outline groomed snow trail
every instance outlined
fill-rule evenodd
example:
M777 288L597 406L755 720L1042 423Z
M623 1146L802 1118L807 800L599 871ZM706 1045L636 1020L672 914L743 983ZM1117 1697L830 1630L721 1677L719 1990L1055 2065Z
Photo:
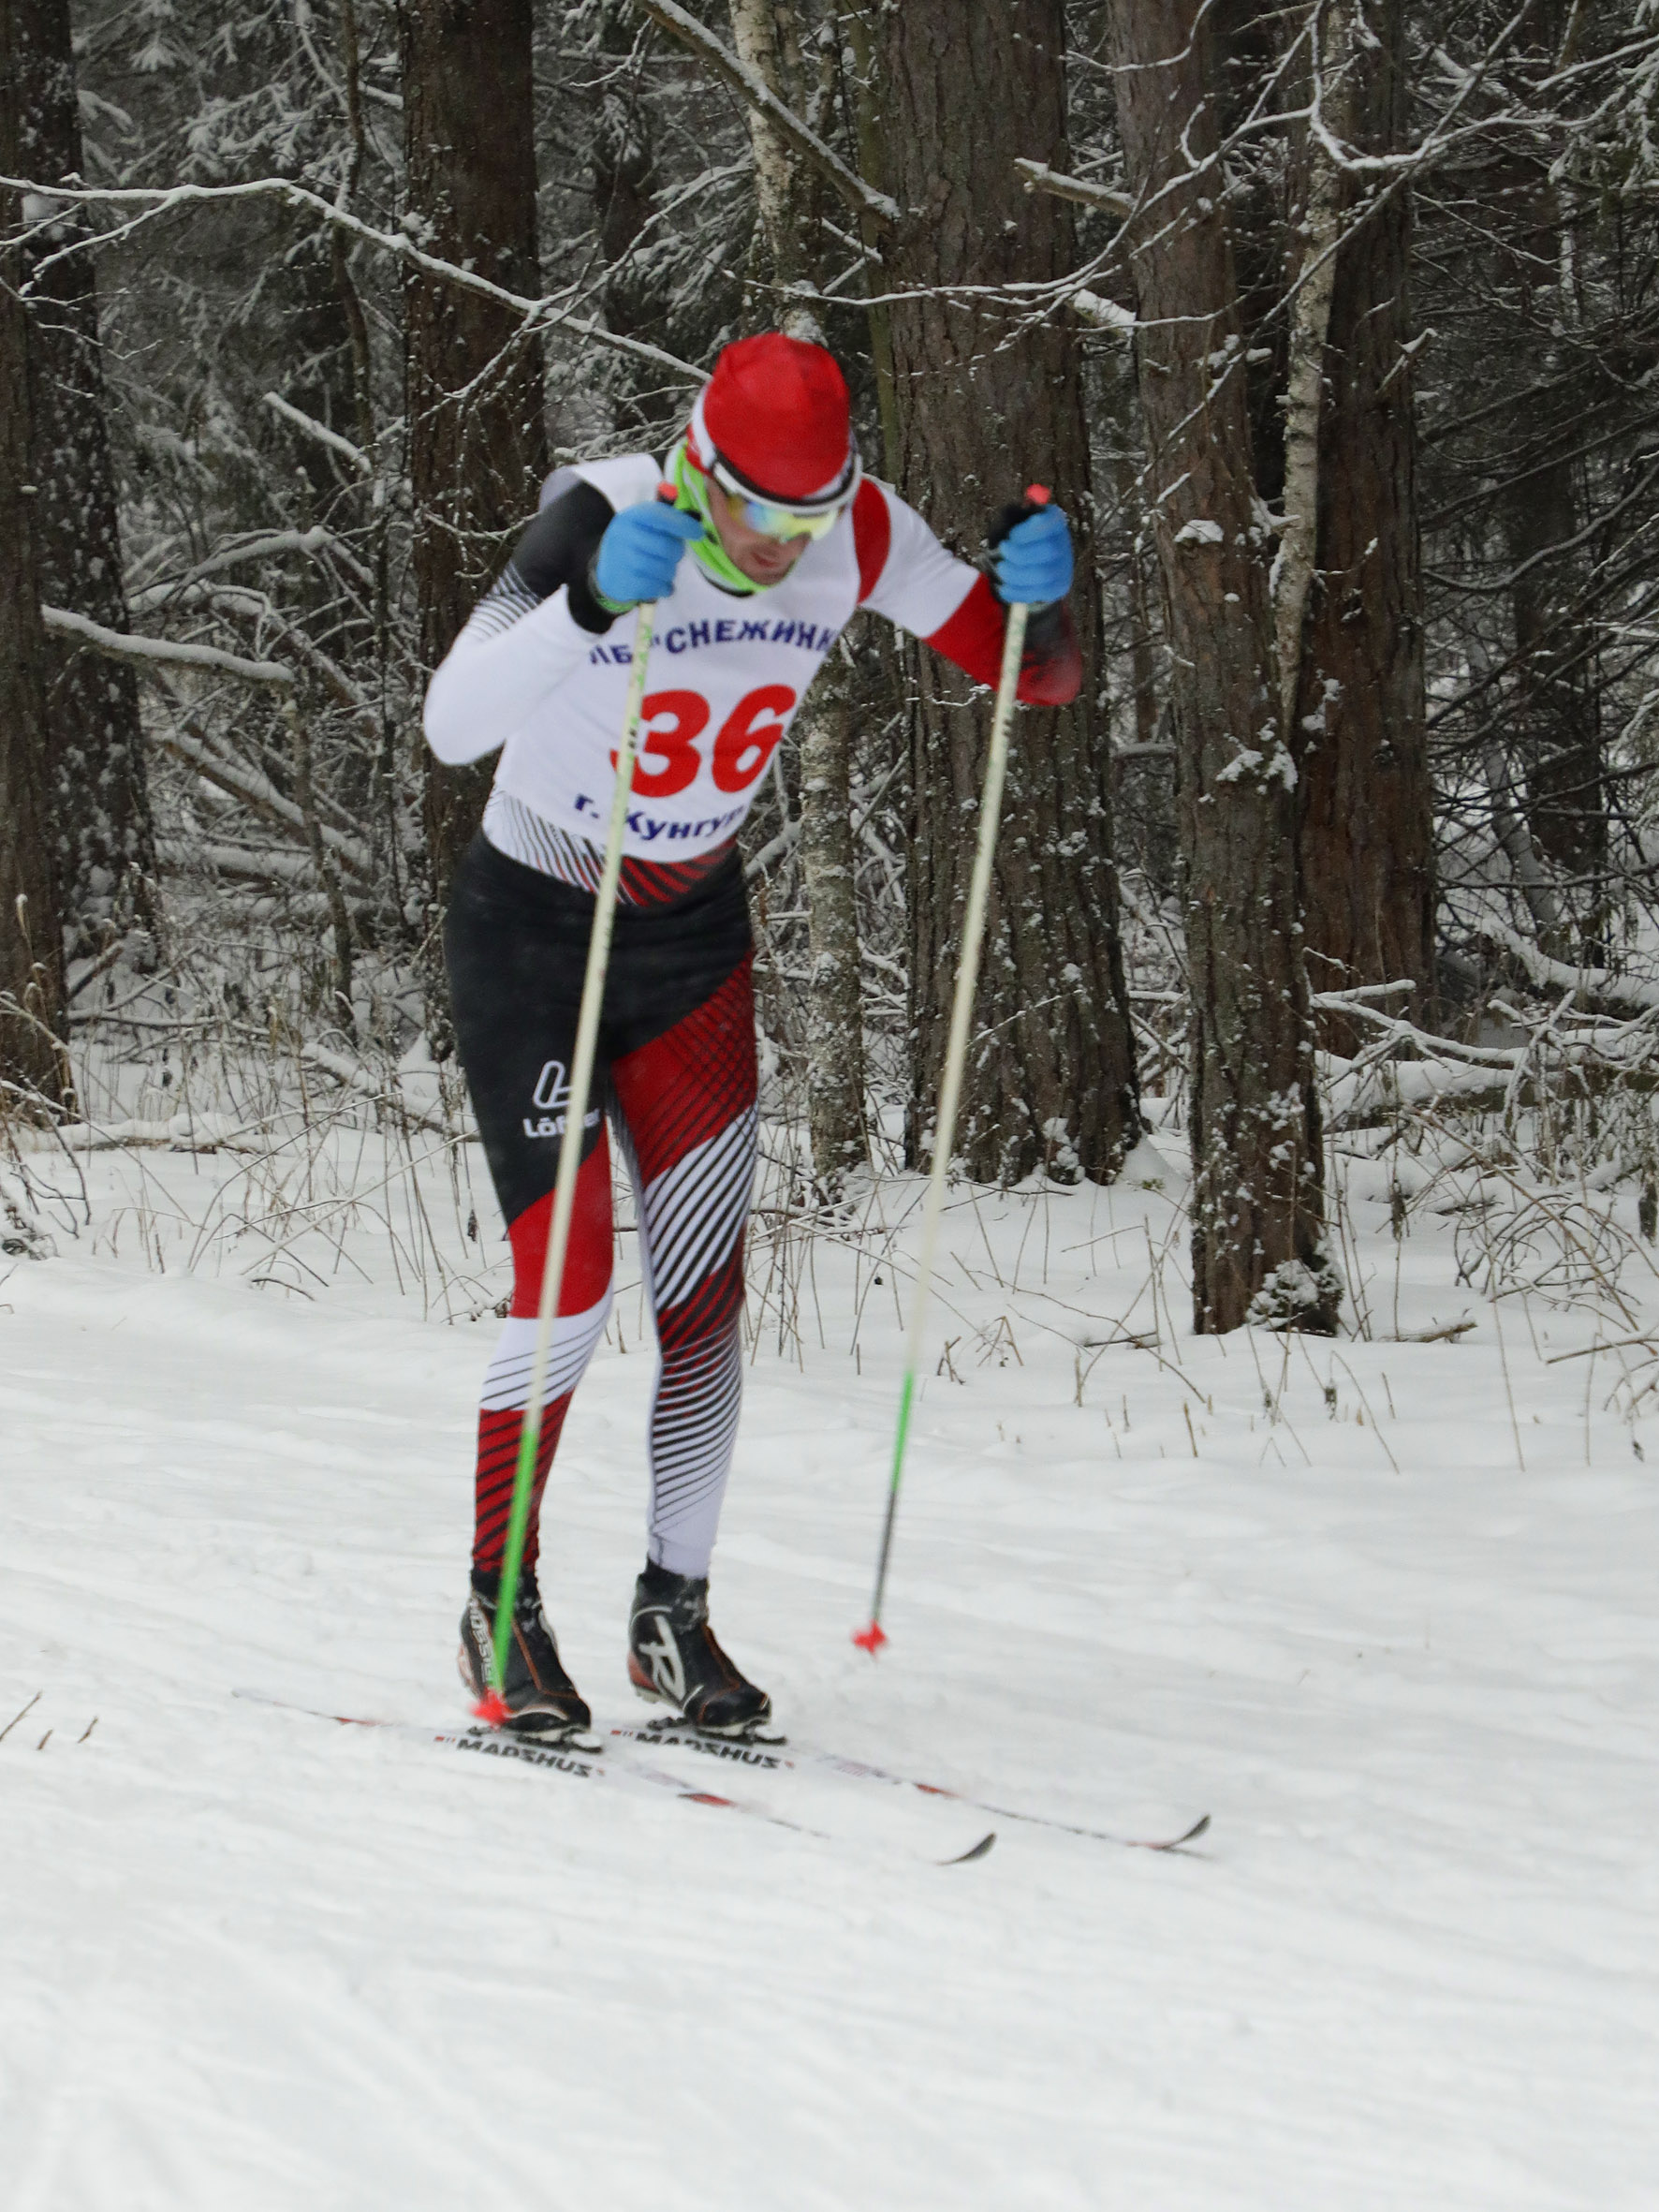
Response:
M567 2212L1512 2212L1659 2202L1659 1423L1626 1425L1583 1361L1547 1364L1591 1325L1502 1308L1514 1423L1489 1305L1453 1291L1445 1251L1409 1244L1389 1329L1475 1317L1458 1342L1300 1346L1176 1336L1093 1359L1077 1338L1147 1327L1148 1247L1169 1216L1155 1195L1084 1192L987 1201L956 1219L936 1331L962 1380L930 1377L918 1409L881 1660L847 1642L866 1611L901 1356L891 1272L823 1244L795 1346L768 1320L754 1364L714 1585L716 1627L798 1739L1092 1824L1155 1835L1209 1809L1214 1828L1191 1853L1159 1859L1006 1823L989 1861L938 1869L864 1843L946 1853L986 1825L962 1808L816 1775L698 1777L846 1837L844 1851L672 1800L657 1806L237 1702L235 1685L353 1713L453 1723L474 1402L494 1328L424 1322L379 1268L305 1300L225 1276L149 1275L87 1239L0 1282L0 1724L42 1693L0 1745L0 2207L10 2212L450 2212L458 2204ZM649 1357L627 1304L570 1417L546 1522L544 1584L570 1667L603 1721L640 1716L622 1679L624 1610L639 1558ZM1366 1264L1392 1273L1397 1253L1373 1211Z

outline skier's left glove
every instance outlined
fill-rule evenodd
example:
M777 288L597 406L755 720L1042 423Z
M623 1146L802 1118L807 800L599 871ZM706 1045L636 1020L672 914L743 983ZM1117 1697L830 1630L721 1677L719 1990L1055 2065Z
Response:
M1068 522L1063 510L1049 505L1036 509L1024 506L1006 511L991 533L995 589L1004 604L1021 602L1037 608L1064 597L1073 577L1073 553Z

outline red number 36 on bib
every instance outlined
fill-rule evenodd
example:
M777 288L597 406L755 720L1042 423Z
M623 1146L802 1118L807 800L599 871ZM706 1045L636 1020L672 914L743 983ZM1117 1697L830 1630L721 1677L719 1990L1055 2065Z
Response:
M709 723L711 709L702 694L685 689L649 693L642 702L640 753L632 789L645 798L667 798L685 789L697 777L703 760L696 741ZM774 684L756 688L741 699L717 733L709 765L713 783L724 793L746 790L765 771L798 697L790 686ZM647 759L663 765L647 767Z

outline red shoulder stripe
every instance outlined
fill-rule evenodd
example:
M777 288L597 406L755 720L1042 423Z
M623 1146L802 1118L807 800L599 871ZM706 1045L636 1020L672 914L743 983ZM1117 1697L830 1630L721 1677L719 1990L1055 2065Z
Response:
M867 478L861 481L853 502L853 527L859 579L859 604L862 604L875 587L887 564L891 543L891 522L887 501L878 486Z
M989 581L980 575L954 613L925 641L979 683L994 686L999 680L1006 615ZM1081 682L1080 654L1068 610L1062 604L1055 621L1048 609L1033 620L1037 635L1028 637L1017 695L1022 702L1036 704L1067 704L1076 697Z
M952 615L925 641L979 683L993 686L999 678L1005 628L1005 611L985 577L978 576Z

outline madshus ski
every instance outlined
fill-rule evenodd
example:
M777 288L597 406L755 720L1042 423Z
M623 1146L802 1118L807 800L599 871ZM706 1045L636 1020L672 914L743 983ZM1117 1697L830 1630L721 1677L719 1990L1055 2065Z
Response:
M484 1726L451 1729L329 1712L245 1688L231 1691L237 1699L347 1727L375 1730L426 1745L522 1764L629 1793L656 1795L665 1792L683 1802L729 1811L842 1849L845 1839L756 1805L688 1784L683 1777L613 1751L576 1749L521 1739ZM952 1866L985 1858L996 1842L993 1830L963 1851L940 1860L924 1856L922 1863ZM635 1732L650 1742L649 1732Z
M760 1740L710 1738L668 1720L641 1725L617 1725L608 1731L612 1737L651 1746L682 1748L759 1771L814 1768L855 1779L871 1781L962 1804L979 1811L1117 1846L1163 1852L1176 1851L1207 1833L1211 1818L1207 1812L1179 1836L1159 1839L1135 1837L1079 1825L1048 1815L994 1805L964 1792L820 1749L792 1746L787 1756Z

